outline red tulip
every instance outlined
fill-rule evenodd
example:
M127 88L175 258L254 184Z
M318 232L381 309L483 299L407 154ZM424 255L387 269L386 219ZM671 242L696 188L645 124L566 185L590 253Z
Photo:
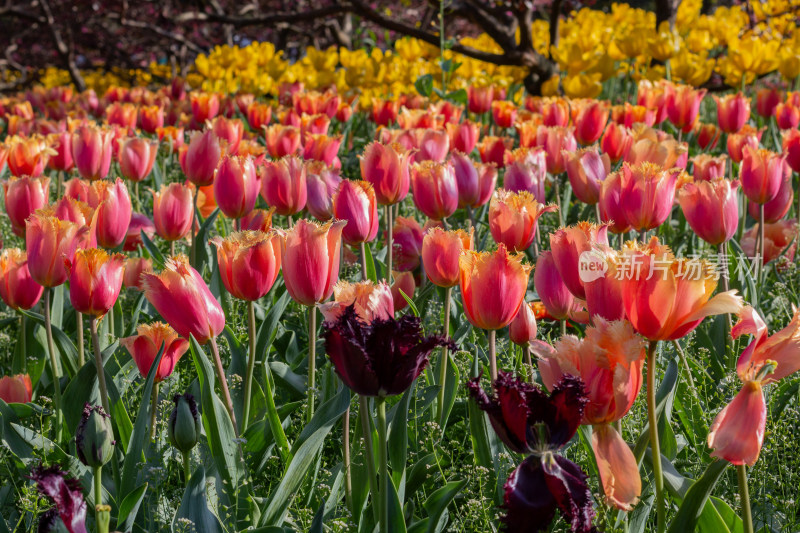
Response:
M150 134L157 133L158 129L164 127L164 108L159 105L153 105L151 106L143 106L139 108L139 124L142 130Z
M427 230L422 241L421 255L425 273L430 281L435 285L442 287L453 287L459 283L459 260L463 251L474 249L474 228L470 228L469 234L463 230L453 230L447 231L437 227Z
M96 248L77 249L72 260L64 258L64 265L68 272L70 288L69 292L71 305L78 312L95 317L102 317L114 306L122 286L125 257L121 254L110 255L104 250Z
M71 171L74 165L72 150L72 133L69 131L62 132L54 133L47 135L47 142L51 148L56 152L51 155L47 163L49 168L59 171Z
M216 171L214 182L214 192L215 200L221 212L230 219L238 219L249 213L255 206L260 186L254 163L251 157L231 156L225 155L222 159Z
M409 165L413 157L411 152L403 150L399 144L385 144L374 142L366 146L360 158L361 177L373 185L378 203L382 205L392 205L403 200L408 194L410 182Z
M458 192L453 167L448 163L438 163L431 161L414 164L411 170L411 186L415 205L425 215L435 220L440 220L453 214L458 206Z
M505 100L496 100L491 103L491 109L494 121L497 126L501 128L510 128L514 123L517 113L517 107L513 102Z
M481 252L467 251L460 257L459 266L460 271L459 282L465 315L473 326L488 330L496 330L507 326L517 314L525 296L531 267L522 263L522 254L509 254L505 246L500 243L496 252Z
M60 220L44 209L33 214L27 219L26 236L26 247L28 262L28 267L32 278L39 284L45 287L53 287L63 284L67 279L67 272L64 266L63 258L71 260L81 242L88 234L88 228L79 226L74 223Z
M301 218L286 234L282 241L281 260L285 285L291 297L300 304L310 306L323 302L329 297L338 278L340 262L341 237L346 221L330 221L321 226Z
M694 130L699 147L703 150L711 150L715 148L721 136L721 130L716 125L707 123L698 122L696 125Z
M32 383L29 375L25 374L19 374L12 376L3 376L0 380L0 399L7 403L27 403L31 401L32 395Z
M327 135L330 124L330 118L325 114L317 114L313 115L303 114L300 121L300 139L306 139L306 133L325 135Z
M574 297L565 284L556 265L551 251L544 251L539 254L534 271L534 285L537 293L548 314L557 320L563 320L568 317L574 305Z
M800 131L792 129L783 132L782 150L785 156L787 164L796 172L800 172Z
M268 125L272 116L272 108L270 105L256 102L253 102L248 106L246 115L250 129L257 132L262 130L263 127Z
M118 177L115 183L103 180L99 180L92 183L89 192L88 204L95 209L97 243L102 247L110 249L119 246L125 239L132 215L131 201L126 186Z
M72 153L75 167L84 179L93 180L103 179L108 175L113 153L112 143L114 136L114 131L97 128L87 125L82 125L72 134Z
M277 213L281 215L293 215L299 212L305 207L307 199L306 168L302 160L296 156L286 156L276 161L267 161L259 170L261 185L261 195L269 206L274 207Z
M379 126L387 126L396 122L400 104L399 101L390 98L386 100L377 99L373 99L372 104L372 120Z
M207 120L214 118L219 112L220 105L218 95L211 93L200 93L194 92L190 95L191 103L191 110L196 124L203 124Z
M154 382L161 382L172 374L177 363L189 347L189 342L184 338L179 337L175 330L168 325L160 322L149 324L142 324L137 327L137 334L130 337L120 338L120 344L125 347L135 362L142 376L147 376L162 346L164 350L159 366L155 374Z
M483 136L478 144L478 149L482 163L493 163L499 168L505 167L505 154L513 145L513 140L507 137Z
M597 147L588 147L575 152L563 152L566 167L567 175L576 197L582 202L591 205L598 204L600 193L600 189L604 180L610 172L610 159L608 154L599 154Z
M138 111L135 105L127 103L114 102L106 108L105 112L106 118L106 123L111 126L116 125L128 129L135 129L137 122L137 115Z
M780 89L774 88L762 88L757 90L756 103L756 110L759 115L765 118L769 118L773 116L775 107L782 101L783 97Z
M511 342L524 347L528 346L531 341L535 340L537 333L537 326L534 308L534 302L523 303L518 311L517 315L509 325L509 337Z
M329 166L333 166L339 168L341 164L337 155L343 138L341 135L334 136L330 136L323 134L315 134L309 133L304 136L303 158L307 160L313 160L322 161Z
M614 122L608 124L601 140L601 148L603 152L609 155L611 161L615 163L621 159L626 158L629 151L633 143L633 136L631 130Z
M312 161L306 163L307 207L309 213L320 221L326 221L333 217L333 197L342 180L337 171L327 166L323 161Z
M392 276L394 282L391 287L394 314L399 312L408 306L408 302L404 296L413 299L416 287L416 283L413 275L410 271L402 272L393 271Z
M744 194L750 200L759 204L765 204L774 198L778 193L784 177L785 156L762 149L755 149L745 146L743 150L743 156L740 168L740 180Z
M483 87L476 87L471 85L467 87L468 106L468 110L473 113L480 114L486 113L491 110L492 101L495 100L495 89L493 86Z
M601 137L605 128L609 118L610 110L607 102L595 100L579 100L572 102L573 110L573 119L575 127L575 135L576 139L581 145L588 146L598 141Z
M776 122L779 128L783 130L790 129L795 129L800 123L800 106L795 105L790 102L780 103L776 106L774 111Z
M404 272L414 270L420 265L420 260L424 231L417 221L412 218L399 216L394 220L393 229L393 266L397 271Z
M415 161L432 161L441 162L445 160L450 148L449 138L445 129L416 129L412 130L416 139L415 145L418 150L415 156Z
M247 301L255 301L266 295L272 287L280 271L281 265L280 247L282 238L275 232L264 233L260 231L243 231L233 233L223 240L219 236L210 241L216 245L220 276L227 291L236 298Z
M450 141L451 150L455 150L469 155L476 146L480 133L480 124L466 120L459 123L447 122L445 125Z
M164 270L159 274L148 272L141 273L141 282L147 299L167 322L183 337L188 338L192 334L201 345L220 334L225 327L225 314L200 274L190 265L186 256L179 255L167 259Z
M194 218L192 192L189 186L179 183L172 183L168 185L162 185L159 191L151 191L153 195L153 223L156 231L160 237L168 241L175 241L186 237L190 232Z
M219 139L213 131L209 130L203 132L197 132L193 134L188 145L180 148L179 156L181 167L187 178L196 185L203 186L212 184L216 169L223 154L223 149Z
M625 270L630 265L624 265L620 258L620 254L608 246L601 244L595 244L589 253L583 254L580 260L581 276L586 297L586 306L590 318L595 321L596 316L611 321L625 319L625 312L622 294L622 277Z
M670 83L665 80L655 83L648 80L640 80L638 85L637 96L637 105L655 113L653 124L661 124L667 117L666 103L667 97L667 89Z
M727 133L734 133L739 131L750 118L750 101L742 92L725 95L720 97L714 96L714 99L717 105L717 117L719 126L721 130Z
M333 198L333 216L337 219L347 221L342 233L342 238L348 245L354 245L374 240L377 235L379 222L374 188L367 181L343 180L340 184Z
M129 257L124 263L123 286L128 289L143 290L141 283L141 274L144 272L153 272L153 263L151 259L139 257Z
M666 105L667 115L671 123L677 128L687 132L691 131L694 125L698 115L701 102L707 92L705 89L697 90L688 85L673 85L667 88Z
M739 184L738 180L731 182L726 179L716 179L709 181L697 180L683 185L678 192L678 200L688 223L698 236L710 244L715 246L728 241L735 235L739 222L738 217L739 213L737 191Z
M28 265L26 252L16 248L5 248L0 253L0 296L7 306L15 310L22 309L27 310L33 308L41 298L44 288L32 278Z
M158 149L158 144L155 140L150 140L138 137L131 137L122 141L118 154L120 169L122 176L132 181L137 182L144 180L151 172L154 164Z
M517 193L501 189L495 192L490 203L488 218L490 231L495 242L504 244L510 251L515 252L523 251L530 247L536 235L538 218L544 213L556 211L557 207L553 205L546 206L538 202L531 193L524 191Z
M26 220L31 214L47 205L49 197L49 178L37 178L26 176L22 177L12 177L8 180L3 182L5 209L10 221L13 232L18 236L23 237L25 233Z

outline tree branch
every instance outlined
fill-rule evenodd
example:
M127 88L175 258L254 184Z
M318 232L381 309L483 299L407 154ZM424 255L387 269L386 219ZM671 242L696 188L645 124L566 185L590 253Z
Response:
M85 91L87 87L85 82L74 60L73 49L63 39L60 32L57 28L55 23L55 19L49 4L49 0L39 0L45 15L45 20L50 32L57 50L65 64L72 80L78 91Z
M229 24L238 28L259 25L267 26L282 23L298 23L345 13L351 11L351 5L344 0L333 5L296 13L275 13L267 15L253 16L230 16L225 14L200 12L179 14L174 20L179 23L188 22L211 22Z

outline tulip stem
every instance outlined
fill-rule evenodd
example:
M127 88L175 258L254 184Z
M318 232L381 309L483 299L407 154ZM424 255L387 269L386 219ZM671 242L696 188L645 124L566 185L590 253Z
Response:
M531 383L533 380L533 367L532 363L530 343L528 343L523 347L524 359L526 367L526 373L529 375Z
M744 529L744 533L753 533L754 529L753 526L752 515L747 476L747 469L746 465L736 465L739 488L742 511L742 520Z
M347 507L350 510L351 514L354 513L353 507L352 494L351 460L350 443L350 408L348 407L343 416L342 426L343 438L343 463L345 474L345 499Z
M655 376L656 372L656 349L659 341L650 341L647 353L647 400L649 425L653 467L657 508L657 529L658 533L663 533L665 530L666 507L660 449L657 420L656 405Z
M377 416L377 424L379 451L378 461L380 472L379 508L380 524L380 532L389 532L388 523L388 483L390 483L388 472L387 445L387 435L386 412L385 399L379 397L376 398Z
M198 228L200 223L199 219L197 216L197 209L199 186L195 186L194 190L193 201L193 206L192 219L193 221L191 231L190 254L190 264L194 267L196 264L196 238L194 226L194 221L197 220Z
M560 181L558 176L553 176L554 190L555 195L556 199L556 203L558 208L559 226L560 227L564 226L564 215L562 211L561 199L560 188Z
M489 330L489 348L490 368L490 372L491 380L494 381L496 380L498 376L496 358L496 330Z
M366 245L363 241L360 244L360 249L361 271L362 281L367 281L367 275L366 252Z
M51 296L51 288L47 287L44 291L45 298L44 307L44 312L46 335L53 383L55 412L56 417L55 426L55 442L60 444L62 434L63 416L62 407L59 369L55 353L52 330L50 304Z
M225 404L231 420L236 437L238 438L239 434L233 405L229 390L228 384L222 364L215 336L210 339L212 352L214 357L215 368Z
M765 245L765 209L764 204L759 204L759 244L757 262L758 271L757 269L756 287L760 287L761 277L763 272Z
M85 362L85 358L83 322L83 314L79 312L76 312L77 333L78 353L78 367L82 368Z
M308 399L308 406L306 414L306 419L309 423L314 415L315 395L315 377L316 355L316 306L309 306L308 333L308 377L307 381Z
M170 255L171 257L175 256L175 241L173 240L174 241L170 241Z
M695 399L698 403L698 405L701 405L699 401L699 396L697 392L690 367L689 367L687 358L684 351L677 340L672 340L673 344L678 355L684 370L687 376L687 380Z
M101 524L100 514L103 512L100 508L102 505L102 465L93 468L94 488L94 499L96 515L96 533L107 532L109 527L103 528Z
M158 409L158 403L159 383L154 383L152 389L150 411L150 441L154 440L156 436L157 415Z
M371 417L369 411L369 401L367 397L359 395L359 413L361 421L362 431L362 435L364 442L365 460L369 479L370 491L374 499L378 498L376 464L374 456L374 450L372 438L372 432ZM373 514L376 521L378 520L378 509L377 505L373 504Z
M444 411L445 407L444 402L445 385L448 362L448 346L442 347L442 353L440 361L439 376L438 406L439 408L438 416L440 424L444 425ZM452 287L447 287L445 290L444 313L443 330L443 335L449 336L450 316L450 311Z
M252 388L252 384L256 354L256 326L254 305L254 301L248 301L248 323L249 351L244 388L244 393L241 428L243 434L247 428L249 423ZM279 441L275 438L276 443Z
M272 387L270 370L267 362L265 365L265 390L267 413L267 420L271 431L285 465L288 465L292 458L290 446L284 432L276 407Z
M562 319L561 321L560 319L560 328L561 336L567 335L566 334L566 319Z
M111 414L108 396L101 350L100 351L99 339L97 331L97 318L91 316L90 321L90 330L95 358L95 363L102 405L107 414Z
M62 171L58 171L57 174L56 190L55 193L56 200L60 200L64 174Z
M385 277L388 284L391 284L392 279L393 257L393 233L392 210L392 206L387 205L385 208L385 214L387 229L387 254L386 258L387 270Z
M182 460L184 476L185 486L188 486L190 480L191 474L190 465L190 461L191 451L182 452Z
M600 209L599 202L595 204L595 209L596 219L598 224L602 224L602 219Z
M26 323L26 319L25 315L20 313L20 337L22 359L20 367L16 367L12 370L16 373L25 373L27 364L26 359L28 355L27 352L27 342ZM13 361L17 362L16 357Z

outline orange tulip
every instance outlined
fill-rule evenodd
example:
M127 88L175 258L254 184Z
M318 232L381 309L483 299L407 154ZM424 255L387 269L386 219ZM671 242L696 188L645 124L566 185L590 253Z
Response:
M261 126L265 132L266 146L271 157L276 158L281 158L288 155L296 154L300 146L301 138L300 129L292 126L286 126L279 124L275 124L268 127Z
M435 285L442 287L453 287L459 283L459 260L463 251L474 250L474 228L470 228L469 234L463 230L452 230L448 231L437 227L428 230L423 237L421 255L425 273L430 281Z
M717 106L717 117L719 126L721 130L727 133L734 133L739 131L744 125L750 117L750 101L742 92L725 95L721 97L713 96Z
M124 263L123 286L128 289L143 290L141 283L141 274L144 272L153 272L153 263L151 259L139 257L129 257Z
M637 105L655 113L653 124L659 124L666 119L666 110L667 88L669 83L664 80L660 82L652 82L648 80L641 80L638 85L637 96Z
M498 100L491 103L491 109L494 121L497 126L501 128L510 128L516 119L517 109L516 105L512 102L505 100Z
M354 245L374 240L378 232L378 220L377 203L373 186L368 181L343 180L339 185L333 197L332 206L333 217L347 222L342 233L343 240L350 245Z
M72 260L65 259L64 263L69 275L70 290L69 291L71 304L76 311L96 317L100 317L106 314L116 301L122 286L125 256L118 254L109 255L105 250L95 248L77 249Z
M300 139L306 139L306 133L323 135L327 135L330 124L330 118L325 114L316 114L312 115L304 114L300 118Z
M699 147L704 150L708 149L709 150L715 148L721 136L721 130L716 125L707 123L698 122L695 127L694 130Z
M170 241L174 241L186 237L191 229L194 218L192 199L192 192L189 186L179 183L172 183L168 185L162 185L159 191L151 191L153 195L153 221L156 231L161 238Z
M113 153L112 142L114 138L114 132L107 129L96 128L88 125L82 125L72 133L72 154L75 167L83 179L94 180L103 179L108 175Z
M183 337L188 338L192 334L201 346L221 333L225 325L225 314L200 274L190 265L187 256L178 255L168 259L161 273L145 272L141 273L141 282L146 298L166 321Z
M546 206L539 203L530 192L524 191L516 193L501 189L495 192L490 204L488 216L490 231L495 242L504 244L510 251L515 252L523 251L530 247L536 234L538 218L544 213L556 211L557 207L553 205Z
M499 244L496 252L481 252L467 251L461 255L459 262L459 282L465 315L473 326L488 330L496 330L505 327L513 320L522 304L527 288L531 266L523 264L521 254L509 254L504 244Z
M238 154L239 147L244 133L244 126L241 120L237 119L229 119L219 115L209 122L208 127L220 140L226 142L226 152L233 155Z
M637 127L634 131L634 142L624 160L632 165L645 162L649 162L661 166L666 169L677 167L685 168L688 157L688 147L662 132L646 127Z
M194 92L190 94L191 104L191 108L194 119L197 124L203 124L207 120L214 118L219 112L220 105L219 98L216 94L210 93L202 93Z
M132 181L137 182L144 180L149 175L153 168L158 149L158 143L154 140L150 140L137 137L130 137L121 142L118 156L120 168L120 172L122 176Z
M705 261L676 258L668 247L660 244L656 236L647 244L630 243L623 256L625 271L621 273L624 305L627 316L634 328L642 335L651 340L675 340L683 337L696 328L705 317L726 313L735 313L741 310L742 302L735 290L720 293L712 297L717 284L712 264Z
M361 177L373 185L378 203L382 205L392 205L404 199L408 194L410 183L409 165L412 158L412 153L403 149L399 144L385 144L375 142L368 144L360 158Z
M566 152L562 154L565 160L567 175L576 197L582 202L591 205L598 204L600 193L600 189L604 180L610 172L611 164L608 154L600 154L596 146L581 149L575 152Z
M331 295L339 274L341 242L341 235L346 222L337 220L330 221L322 226L302 218L284 235L281 245L281 261L286 288L292 298L302 305L311 306L324 301Z
M50 212L46 210L40 210L33 214L27 219L26 236L26 248L28 260L28 267L32 277L36 282L45 287L53 287L63 284L67 279L67 272L64 266L63 259L72 259L80 243L88 234L88 228L79 226L74 223L60 220Z
M296 156L285 156L278 160L265 162L259 169L259 173L261 184L261 195L268 205L275 208L276 212L281 215L293 215L299 212L305 207L307 199L306 168L302 159Z
M265 126L269 125L272 115L272 108L270 105L256 102L252 102L248 107L246 113L248 124L251 130L258 132Z
M128 103L114 102L106 108L105 112L106 118L106 123L111 126L116 125L128 129L133 129L136 127L138 115L138 110L135 105Z
M246 230L269 232L272 228L272 217L274 213L274 208L267 209L255 209L244 217L240 219L240 230Z
M50 147L46 139L38 135L29 137L24 137L12 136L6 139L5 143L7 148L7 162L9 170L13 176L32 176L36 177L41 175L47 164L50 156L58 154Z
M576 298L585 299L585 292L580 274L580 255L592 249L595 244L601 244L608 245L608 225L598 225L583 221L574 226L561 228L550 235L550 242L553 260L564 283L569 290Z
M143 377L147 376L162 346L164 350L160 363L154 378L155 383L161 382L172 374L177 363L189 347L189 341L178 336L174 329L168 325L160 322L149 324L142 324L137 327L137 334L130 337L120 338L120 343L131 355Z
M386 320L394 317L394 303L391 289L384 280L376 284L369 280L356 283L341 281L337 282L333 289L334 301L329 303L318 304L326 322L335 322L348 306L354 305L357 316L369 324L375 320Z
M507 137L483 136L477 146L482 163L493 163L499 168L505 167L505 155L506 151L511 149L513 145L513 140Z
M625 319L625 313L622 295L622 287L621 272L623 272L623 263L620 259L620 254L608 246L601 244L595 244L592 248L590 253L582 256L580 264L582 278L584 286L586 307L590 318L594 321L597 316L610 321Z
M471 85L467 87L468 109L471 113L482 114L490 111L493 100L497 99L495 93L495 89L493 86L483 87L476 87Z
M411 186L415 205L423 214L437 221L448 217L454 213L458 206L458 191L453 167L448 163L439 163L431 161L427 161L420 163L414 164L411 171Z
M159 105L153 105L151 106L141 106L139 109L139 124L142 130L150 134L157 133L158 129L164 127L164 108Z
M3 376L0 380L0 398L6 403L27 403L31 401L32 395L32 383L29 375L25 374L19 374L12 376Z
M630 410L642 386L642 369L645 357L645 341L635 333L627 321L610 322L598 317L594 326L587 328L585 339L580 339L571 335L561 338L553 347L542 342L534 343L534 350L539 358L538 366L545 386L552 391L564 375L579 376L583 382L588 398L583 414L582 424L592 425L592 446L598 466L606 500L609 505L628 511L635 507L641 493L641 482L638 465L634 454L611 424L620 419Z
M266 295L272 287L280 271L281 263L280 249L281 237L275 232L264 233L260 231L240 231L231 234L223 240L219 236L210 241L216 246L220 277L227 291L236 298L247 301L255 301Z
M28 265L26 252L16 248L7 248L0 251L0 296L7 306L15 310L21 309L28 310L35 306L41 298L44 288L32 278Z
M12 177L8 180L3 182L5 209L11 223L12 231L17 235L21 237L25 235L26 220L31 214L47 205L49 197L49 178L37 178L25 176L21 177Z

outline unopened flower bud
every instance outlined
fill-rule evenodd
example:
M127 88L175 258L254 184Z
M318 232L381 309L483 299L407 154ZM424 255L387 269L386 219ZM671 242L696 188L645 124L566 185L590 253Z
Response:
M100 406L92 406L86 402L82 417L76 432L76 446L79 459L85 465L91 467L100 467L109 461L113 454L114 438L110 417Z
M173 399L175 406L170 416L168 428L170 441L175 448L184 453L189 452L197 443L199 439L201 427L200 417L195 400L192 395L187 393L183 395L175 395Z

